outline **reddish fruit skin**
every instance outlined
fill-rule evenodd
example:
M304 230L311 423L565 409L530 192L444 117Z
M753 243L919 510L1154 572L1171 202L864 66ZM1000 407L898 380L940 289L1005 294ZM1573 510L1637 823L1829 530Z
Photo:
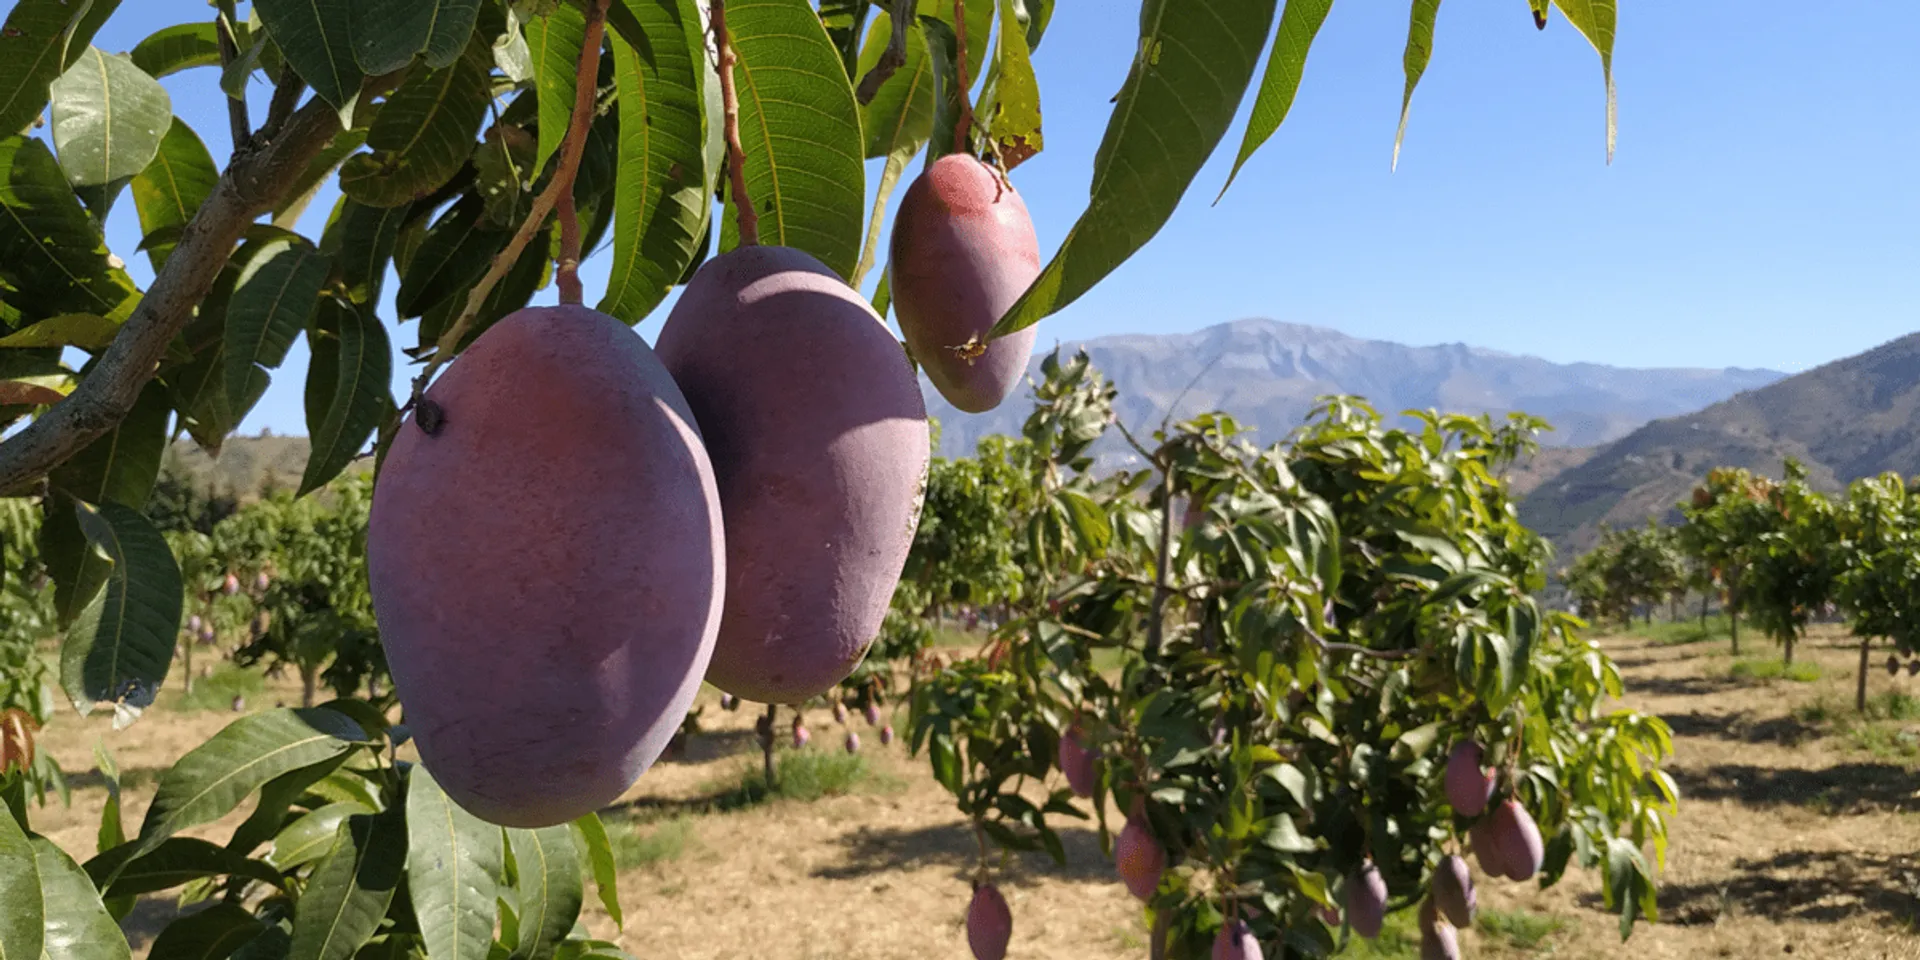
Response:
M890 241L890 280L894 309L909 349L940 394L961 411L978 414L997 407L1025 375L1037 331L1033 326L990 342L986 335L1041 272L1039 248L1031 219L1021 196L988 165L965 153L943 155L913 182L903 196ZM969 343L985 343L985 352L969 360L958 348Z
M1472 741L1462 741L1454 746L1450 752L1444 775L1445 794L1456 813L1465 817L1478 817L1484 812L1495 788L1495 773L1482 767L1483 753L1480 745Z
M850 754L857 753L860 747L860 740L857 732L850 732L846 735L845 746L846 752Z
M1166 854L1152 835L1141 818L1131 816L1115 842L1114 855L1117 869L1130 893L1142 902L1149 901L1156 890L1166 866Z
M877 704L870 703L865 707L864 715L867 723L871 726L879 726L882 718L880 709Z
M1061 737L1058 747L1058 763L1072 791L1076 796L1084 798L1091 797L1098 782L1095 764L1097 753L1086 746L1081 739L1081 734L1074 729Z
M1009 904L993 884L983 884L976 889L967 914L966 923L967 937L970 949L976 960L1002 960L1006 957L1012 929L1012 919Z
M1461 955L1455 928L1438 914L1433 898L1428 898L1423 904L1419 913L1419 924L1421 932L1420 960L1460 960Z
M810 732L808 728L804 726L795 726L792 731L792 737L793 747L797 749L805 747L810 740Z
M1474 824L1469 833L1472 848L1483 872L1490 876L1505 877L1508 872L1508 864L1503 847L1496 841L1493 817L1487 817Z
M1456 927L1471 927L1477 904L1477 897L1468 866L1461 857L1450 855L1443 858L1436 869L1432 884L1432 899L1441 914Z
M882 727L880 735L882 746L889 746L893 743L894 737L894 731L890 724Z
M1365 939L1373 939L1379 936L1384 921L1388 892L1384 879L1373 862L1369 860L1349 879L1347 894L1347 918L1354 932Z
M187 627L187 633L196 635L200 632L202 625L202 619L197 615L192 615L188 618Z
M705 264L687 286L657 338L660 358L688 398L713 462L727 529L725 609L707 680L727 692L763 703L798 703L831 689L858 665L880 629L916 530L931 446L924 401L902 349L867 302L816 259L791 247L755 246L737 249Z
M660 756L690 708L711 654L722 603L724 543L716 484L688 404L645 342L624 324L582 306L518 310L483 333L425 393L445 416L431 437L410 417L400 425L373 494L367 539L370 591L391 671L422 761L453 800L478 817L500 825L531 828L568 822L614 801Z
M839 702L835 702L833 709L833 715L836 723L844 726L847 722L848 713L844 703Z
M223 583L223 591L228 595L232 595L237 594L240 585L237 577L232 574L227 574Z
M1211 960L1263 960L1263 951L1245 921L1236 919L1229 922L1219 931L1212 947Z
M1493 812L1491 838L1501 852L1500 856L1507 868L1503 876L1515 881L1527 881L1537 873L1543 863L1544 845L1538 826L1530 815L1517 801L1509 799Z

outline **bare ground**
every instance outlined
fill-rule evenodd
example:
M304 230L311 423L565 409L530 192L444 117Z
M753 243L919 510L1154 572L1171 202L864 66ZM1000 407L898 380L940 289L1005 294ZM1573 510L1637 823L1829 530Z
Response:
M1467 956L1656 959L1713 957L1920 958L1920 721L1882 721L1862 735L1851 716L1856 648L1838 632L1822 632L1801 645L1798 658L1821 665L1825 676L1811 682L1733 680L1724 641L1663 648L1630 636L1607 642L1628 681L1627 707L1661 714L1673 725L1677 755L1670 766L1684 791L1660 894L1661 923L1640 925L1623 945L1615 918L1601 910L1598 876L1575 870L1552 890L1483 880L1482 911L1537 919L1558 927L1533 945L1474 930L1462 934ZM752 715L706 709L707 728L684 761L658 764L608 817L611 830L644 840L672 830L679 839L620 876L628 927L619 933L595 905L588 923L642 958L733 958L877 960L968 956L961 927L975 842L948 798L898 743L886 750L856 716L874 774L849 793L810 802L781 800L723 812L709 802L759 758L751 740ZM1093 829L1067 829L1067 869L1043 857L1020 857L1002 882L1017 918L1013 957L1046 960L1144 957L1140 915L1101 856ZM231 720L232 713L154 710L129 730L113 733L104 718L56 720L42 742L73 774L74 804L34 810L35 825L81 859L91 855L105 794L91 768L95 739L109 744L127 780L127 826L136 828L159 771ZM173 912L170 898L148 898L124 924L139 951ZM817 710L812 750L840 749L841 731ZM1920 679L1890 679L1875 666L1870 689L1920 693ZM224 837L246 808L197 834ZM1764 641L1748 640L1750 649L1773 653Z

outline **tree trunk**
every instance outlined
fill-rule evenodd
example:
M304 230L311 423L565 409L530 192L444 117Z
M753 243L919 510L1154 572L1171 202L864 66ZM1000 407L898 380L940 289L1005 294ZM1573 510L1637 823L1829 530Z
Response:
M189 636L185 641L183 650L184 660L184 689L185 695L190 697L193 692L194 681L193 658L193 649L198 640L198 636Z
M1785 639L1785 646L1783 662L1789 665L1793 664L1793 658L1795 638L1795 632L1790 630Z
M1657 603L1650 603L1645 607L1644 618L1645 625L1650 627L1653 622L1653 616Z
M1860 642L1859 668L1857 681L1856 698L1856 710L1864 715L1866 706L1867 686L1867 677L1869 669L1870 645L1870 638L1863 636Z
M1730 603L1725 606L1730 620L1731 646L1731 653L1737 656L1740 651L1738 626L1739 628L1738 607Z
M315 704L318 670L313 667L302 666L300 670L302 685L302 707L311 707Z
M768 704L765 716L766 733L763 739L763 773L765 788L770 795L774 789L775 779L774 746L776 734L775 723L778 705Z
M1700 606L1700 623L1703 634L1706 630L1709 613L1710 594L1703 593Z

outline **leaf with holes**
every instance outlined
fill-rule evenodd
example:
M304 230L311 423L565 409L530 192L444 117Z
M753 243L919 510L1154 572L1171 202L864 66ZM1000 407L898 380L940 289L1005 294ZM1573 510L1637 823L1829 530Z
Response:
M353 0L254 0L251 7L264 24L284 59L318 96L341 112L344 125L350 125L351 113L365 75L355 59L352 41Z
M463 810L451 801L423 766L416 765L410 769L406 805L408 840L407 874L413 905L429 960L487 960L493 941L495 901L498 895L497 877L503 872L503 831Z
M157 153L172 121L171 100L166 90L124 55L110 55L90 46L77 62L51 84L51 136L69 182L77 187L103 186L131 178L145 169Z
M1309 50L1330 9L1332 0L1286 0L1267 65L1237 157L1221 192L1222 197L1244 164L1265 143L1284 121L1298 92Z
M1090 203L1040 276L998 322L991 333L995 338L1027 327L1072 303L1137 251L1164 225L1228 128L1245 92L1274 19L1275 0L1223 0L1205 5L1202 14L1166 0L1145 0L1140 13L1141 33L1136 55L1095 158Z
M367 444L390 400L391 351L384 325L369 311L327 300L320 309L319 335L309 337L313 355L309 370L308 395L313 397L317 389L326 391L326 402L309 405L310 452L299 489L300 496L319 488L343 471ZM322 415L316 420L313 415L317 409Z
M1040 92L1031 62L1031 53L1023 31L1006 29L1004 25L1016 22L1013 0L999 0L1002 28L998 35L995 64L993 100L984 121L1007 170L1011 170L1042 149Z
M9 301L32 307L35 318L66 313L93 313L118 322L130 314L139 294L128 275L111 265L110 254L96 223L76 197L44 141L17 136L0 139L0 281L11 288Z
M84 716L96 702L107 701L136 711L150 705L172 662L181 617L183 589L180 571L163 536L138 510L108 501L95 507L77 503L75 513L86 538L111 562L105 589L79 614L61 646L61 680L64 691Z
M636 323L658 305L695 255L695 245L704 232L712 205L711 171L707 170L703 35L694 5L676 0L633 0L627 5L643 26L651 49L644 54L616 32L611 43L619 116L618 179L614 188L613 256L605 295L596 309L629 324Z
M758 214L761 243L793 247L811 254L843 278L852 275L860 254L865 209L863 139L853 88L820 20L806 0L765 0L728 9L727 25L739 58L734 70L747 188ZM733 210L738 198L728 196L729 211L722 225L720 249L727 252L738 245L737 217Z
M163 230L175 231L183 229L217 185L219 172L202 141L184 121L174 117L153 159L130 183L143 237L152 236ZM159 270L176 244L178 239L165 239L147 245L148 254L155 271Z
M227 307L225 347L226 390L229 397L248 393L259 370L276 369L313 312L330 270L329 260L302 239L271 241L241 270Z
M89 46L97 30L119 6L119 0L97 0L79 5L70 0L17 0L0 29L0 135L10 135L30 125L48 104L50 84Z
M519 936L513 955L517 960L551 960L556 948L574 926L584 899L583 881L570 827L563 824L536 830L512 829L506 831L517 872Z
M371 152L349 157L340 170L340 189L349 197L371 206L392 207L419 200L446 184L471 157L489 101L486 65L477 54L462 57L447 67L411 75L382 106L366 137Z
M373 937L388 909L404 874L406 839L404 810L393 809L377 814L352 815L339 829L333 847L316 865L295 907L294 927L288 960L347 960Z
M173 25L156 31L136 44L130 54L133 64L156 79L191 68L220 65L221 60L215 25L211 21Z

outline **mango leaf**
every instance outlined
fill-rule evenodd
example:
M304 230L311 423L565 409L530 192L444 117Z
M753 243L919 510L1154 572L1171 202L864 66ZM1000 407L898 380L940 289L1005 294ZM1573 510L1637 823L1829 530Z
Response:
M486 130L473 157L476 190L483 197L486 219L496 228L513 229L530 213L533 189L533 157L537 142L535 135L514 124L497 122Z
M485 229L481 221L484 209L484 201L470 195L461 198L434 223L400 274L400 283L395 302L400 317L422 316L429 309L450 298L464 302L466 294L484 274L494 256L504 248L509 239L507 231Z
M1332 0L1286 0L1267 65L1238 154L1220 195L1224 195L1243 165L1271 136L1282 124L1297 94L1310 48L1331 7Z
M153 941L146 960L224 960L245 944L262 934L264 926L249 910L232 903L217 903L207 908L179 918L167 925Z
M321 307L322 325L317 329L318 335L308 337L314 354L309 370L308 395L314 396L317 380L327 392L327 403L309 406L310 452L299 489L301 497L336 477L366 446L390 400L391 348L383 324L369 312L329 301ZM311 416L316 406L325 412L317 421Z
M423 198L446 184L471 157L489 100L486 64L478 53L462 57L446 67L410 76L382 105L365 141L372 152L349 157L340 170L340 188L349 197L372 206L399 206Z
M151 383L143 389L131 411L114 430L93 441L78 454L54 470L49 479L55 488L90 504L113 502L136 510L144 509L156 481L165 449L170 411L164 391Z
M575 98L579 59L584 44L585 14L569 4L556 4L550 13L530 20L525 29L534 75L538 108L538 142L535 158L535 172L544 170L548 161L559 148L568 127Z
M1614 83L1611 71L1611 61L1617 26L1617 11L1616 0L1553 0L1553 5L1559 8L1567 19L1593 45L1600 57L1606 88L1607 134L1607 156L1610 163L1615 149L1617 109ZM1536 25L1543 29L1546 24L1545 3L1541 2L1536 5Z
M905 61L876 92L873 101L861 108L862 127L866 135L865 158L886 157L868 224L860 260L849 282L857 288L875 263L889 198L909 161L927 143L933 123L933 98L935 82L924 31L917 21L907 32ZM871 27L858 66L859 76L874 68L891 39L892 21L888 13L880 12Z
M259 788L260 797L251 813L233 832L227 845L228 849L251 855L256 848L274 838L286 826L293 806L296 802L306 800L311 807L309 791L334 776L350 757L347 752L334 757L294 769L271 779ZM360 798L321 802L344 802L361 806L370 811L377 807ZM319 708L345 716L345 712L332 710L324 706ZM324 842L331 846L331 833Z
M1546 29L1551 4L1550 0L1529 0L1529 7L1537 29L1542 30Z
M29 126L48 104L50 83L87 49L97 31L119 6L119 0L98 0L77 4L70 0L16 0L0 29L0 136L9 136Z
M126 318L139 295L128 275L111 265L110 254L95 221L80 204L43 140L16 136L0 140L0 280L19 292L15 302L32 305L41 317L67 313L92 313L117 321Z
M406 857L405 815L395 808L378 814L352 815L338 830L333 848L318 863L297 903L289 960L347 960L373 937L390 905L403 876Z
M375 812L357 802L343 801L324 805L301 816L275 836L266 861L278 870L289 870L319 858L332 846L339 827L349 816Z
M351 115L364 75L354 56L351 0L253 0L252 10L258 15L284 59L318 96L341 112L343 126L351 126Z
M617 866L610 841L604 825L597 814L590 813L572 822L577 841L591 868L600 902L617 927L624 928L624 917L619 901L617 885Z
M56 491L42 500L43 519L40 526L38 547L49 577L54 583L54 599L57 621L64 629L76 621L105 585L111 566L88 539L79 524L71 497Z
M321 251L336 265L339 277L351 301L357 304L374 304L379 302L389 262L409 213L408 207L371 207L343 197L339 208L322 237Z
M241 717L188 753L163 775L133 847L144 854L179 831L223 817L256 790L286 773L339 758L364 740L365 733L355 722L334 711L318 708L282 708Z
M983 118L1005 169L1011 170L1042 149L1040 91L1032 68L1030 51L1023 31L1006 29L1004 25L1015 22L1014 0L999 0L1002 28L999 32L994 71L992 101Z
M481 0L415 0L398 4L389 0L352 0L352 31L356 61L367 75L382 75L404 67L419 53L425 53L427 65L434 69L442 68L459 59L472 32Z
M62 644L61 686L83 716L99 701L111 701L119 708L121 717L134 716L152 701L171 665L181 618L183 588L179 568L163 536L139 511L112 501L92 507L80 503L74 508L84 534L111 562L105 590L80 613Z
M37 836L30 839L39 876L46 918L41 960L129 960L131 954L126 938L108 912L89 876L63 851L47 838ZM7 906L10 912L14 906L10 901Z
M123 852L133 848L125 845L104 851L85 865L86 872L108 897L130 896L168 889L198 879L214 876L236 876L261 881L278 886L283 882L279 871L266 864L198 838L171 837L149 853L130 858Z
M1047 26L1050 22L1054 7L1054 0L1014 0L1016 21L1024 25L1028 47L1032 50L1037 50Z
M992 46L989 42L998 0L965 0L966 56L967 74L971 86L982 83L987 55ZM952 30L955 24L953 0L922 0L917 8L920 15L938 20Z
M27 380L0 380L0 405L49 406L62 400L71 391L64 391L53 385Z
M584 899L581 872L569 826L561 825L536 830L510 829L506 832L518 873L517 898L520 937L513 953L514 960L551 960L556 948L574 926Z
M42 951L45 917L40 878L36 852L18 821L10 813L0 813L0 903L6 904L6 909L0 911L0 960L38 960Z
M830 41L841 56L843 68L855 80L863 74L857 69L863 23L869 15L872 0L820 0L819 15Z
M21 348L75 346L90 351L102 350L110 343L121 326L96 315L86 314L64 314L36 323L0 339L0 348Z
M694 256L712 209L711 174L707 167L704 97L704 37L694 7L675 0L633 0L626 5L641 22L651 47L648 57L617 33L612 37L612 55L619 110L618 179L614 190L613 255L606 293L597 309L632 325L657 306Z
M760 218L760 239L765 244L791 246L811 254L843 278L852 275L860 254L865 206L863 146L858 106L847 74L817 15L806 0L769 0L728 10L728 26L738 58L735 72L747 189ZM736 197L730 196L719 249L729 251L738 245Z
M452 802L423 766L416 765L410 770L406 804L408 839L407 872L410 892L429 960L485 960L492 946L494 906L498 894L497 879L503 870L502 830L477 818Z
M1024 329L1073 302L1138 250L1163 226L1227 129L1244 94L1274 18L1276 0L1226 0L1209 4L1205 16L1170 0L1145 0L1142 6L1140 43L1094 162L1090 203L1039 278L994 326L993 338Z
M174 25L156 31L138 43L129 54L134 65L156 79L191 68L220 65L220 54L215 24L209 21Z
M76 63L51 84L52 139L69 182L77 187L101 186L130 178L144 170L154 157L172 121L170 97L165 89L124 55L110 55L90 46Z
M182 230L217 185L219 172L202 141L182 119L174 117L152 160L131 182L132 193L143 236L153 236L161 230ZM152 265L158 272L178 240L167 239L145 245Z
M1403 57L1405 79L1402 108L1393 150L1392 168L1397 169L1397 162L1406 129L1412 96L1431 58L1434 28L1441 0L1413 0L1407 42Z
M226 389L229 396L242 395L250 389L257 368L268 371L277 368L313 312L331 267L327 259L303 240L282 240L267 243L241 271L227 307L225 347Z

